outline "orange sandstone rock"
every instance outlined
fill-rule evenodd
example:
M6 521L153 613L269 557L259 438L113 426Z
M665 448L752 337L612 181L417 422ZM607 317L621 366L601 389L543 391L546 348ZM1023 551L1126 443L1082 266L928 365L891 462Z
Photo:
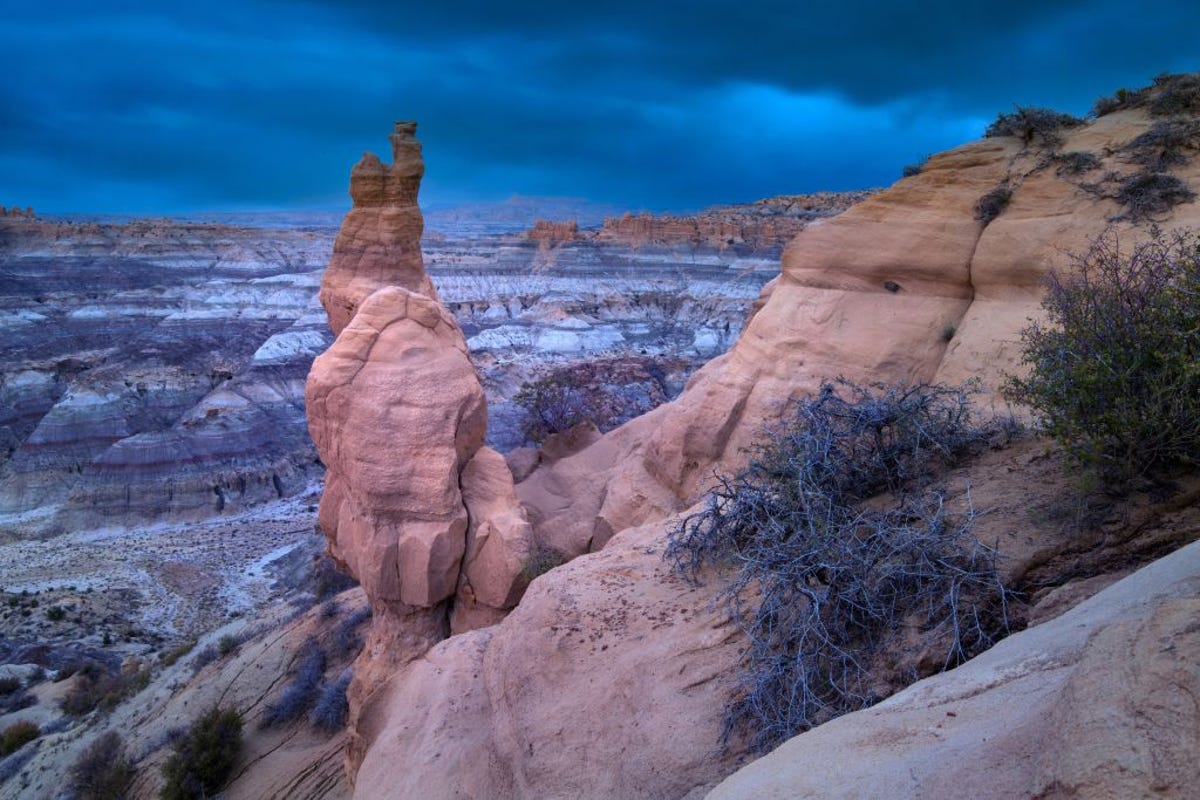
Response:
M438 295L424 270L420 242L423 229L423 218L417 202L418 192L424 169L420 142L415 138L416 122L396 122L391 139L393 162L385 166L375 154L366 153L351 173L350 192L353 204L335 241L333 255L323 279L320 298L335 334L340 333L353 317L360 304L377 289L389 285L400 286L435 299Z

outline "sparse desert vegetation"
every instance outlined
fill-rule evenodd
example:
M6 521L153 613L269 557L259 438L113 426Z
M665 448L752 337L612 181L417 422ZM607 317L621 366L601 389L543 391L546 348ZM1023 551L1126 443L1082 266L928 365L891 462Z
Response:
M826 384L818 395L801 400L785 423L768 429L745 470L721 477L702 511L683 518L671 535L666 557L678 571L696 580L708 565L733 573L717 597L747 635L747 647L736 696L726 714L725 736L748 735L756 750L765 751L799 732L882 699L870 673L903 636L919 638L921 655L905 667L915 676L951 667L986 648L1007 632L1006 591L996 573L994 552L971 535L973 508L949 509L930 484L935 468L947 465L996 434L995 426L978 426L972 421L968 388L917 385L863 387L841 382ZM881 492L889 493L887 504L860 505Z
M161 793L162 800L194 800L211 796L221 788L232 773L242 749L242 716L236 709L213 707L199 718L172 745L173 752L162 768L164 783Z
M1134 478L1161 475L1180 465L1196 466L1200 449L1200 318L1200 240L1194 231L1156 232L1146 241L1124 248L1116 235L1102 236L1087 252L1074 256L1070 271L1052 273L1043 305L1047 319L1024 328L1021 337L1027 376L1011 378L1006 389L1009 397L1034 409L1045 432L1060 442L1081 464L1097 470L1108 482L1120 484Z

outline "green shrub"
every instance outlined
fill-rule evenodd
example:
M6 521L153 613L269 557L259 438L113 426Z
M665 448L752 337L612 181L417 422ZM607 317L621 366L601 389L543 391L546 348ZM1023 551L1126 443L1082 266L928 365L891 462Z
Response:
M7 756L21 748L25 744L38 738L41 732L38 726L32 722L23 720L10 725L0 732L0 757Z
M165 800L189 800L211 796L223 786L232 772L242 749L242 717L238 711L215 706L194 723L188 731L173 743L173 753L164 764L162 770L164 781L161 796Z
M1046 146L1056 147L1062 143L1064 129L1082 126L1086 121L1072 115L1044 108L1016 106L1013 113L1000 113L985 131L984 137L1018 137L1027 145L1039 138Z
M219 656L224 657L231 654L237 650L241 643L238 638L229 634L225 634L218 639L217 648Z
M47 618L51 621L63 621L66 617L66 610L60 606L56 605L48 608L46 612Z
M128 790L137 772L120 736L116 731L109 731L97 738L79 756L71 767L70 784L75 800L122 800L128 796Z
M971 424L968 389L921 385L860 387L842 381L799 403L788 423L768 430L746 468L733 476L721 476L704 509L683 519L670 536L665 556L677 571L696 579L709 564L733 569L733 579L717 596L748 637L739 689L725 716L725 739L738 730L749 732L754 749L766 750L798 732L881 699L871 671L876 662L906 658L896 644L907 636L920 640L918 650L936 654L900 664L901 671L913 674L951 667L991 645L1007 629L1006 592L995 572L994 553L970 535L971 510L953 515L927 486L934 470L984 442L994 431ZM861 501L890 490L895 504L861 508Z
M1190 231L1168 235L1154 229L1149 240L1123 252L1115 235L1102 236L1086 253L1073 257L1073 268L1068 274L1052 273L1043 306L1047 317L1022 331L1022 361L1028 368L1027 378L1010 378L1005 387L1006 396L1033 409L1045 431L1081 463L1096 469L1110 485L1120 485L1141 475L1150 477L1183 464L1195 465L1200 459L1200 240Z

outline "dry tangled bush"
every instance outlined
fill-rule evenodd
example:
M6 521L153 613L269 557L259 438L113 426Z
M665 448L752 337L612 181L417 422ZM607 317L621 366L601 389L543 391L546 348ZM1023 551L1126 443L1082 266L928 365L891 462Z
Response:
M984 136L989 138L1011 136L1018 137L1027 145L1039 139L1046 147L1057 147L1063 142L1063 130L1084 125L1084 120L1069 114L1045 108L1016 106L1013 113L1000 113L985 131Z
M263 716L262 727L268 727L287 723L308 712L318 698L326 664L326 656L324 651L314 639L308 639L303 648L304 658L291 681L274 703L270 705Z
M1142 165L1152 170L1163 170L1188 163L1190 154L1200 150L1200 120L1192 119L1174 119L1157 122L1122 148L1129 161Z
M927 484L935 468L982 444L996 431L971 424L968 389L924 385L862 387L839 381L799 404L787 425L772 429L741 473L721 477L703 510L684 519L672 533L665 556L676 570L694 579L707 564L734 569L731 581L717 596L749 639L736 697L726 712L725 735L748 732L753 747L764 751L801 731L880 700L871 669L896 662L899 640L920 641L904 668L914 676L955 665L986 648L1007 631L1007 592L997 576L994 552L970 535L973 512L951 513ZM859 502L887 491L895 505L863 508Z
M1200 461L1200 281L1200 235L1183 230L1167 235L1155 229L1148 240L1124 252L1116 235L1104 235L1084 254L1076 256L1068 274L1052 273L1043 305L1047 321L1032 324L1022 332L1022 359L1028 370L1027 377L1010 379L1004 389L1009 398L1033 408L1044 429L1083 464L1096 469L1111 486Z
M975 208L975 218L986 225L998 217L1008 205L1012 197L1012 189L1006 184L1001 184L983 195L977 202Z
M1196 196L1194 191L1181 179L1174 175L1162 172L1141 172L1126 177L1120 180L1113 198L1125 207L1125 212L1117 219L1128 219L1135 222L1152 218L1168 211L1177 205L1194 201Z
M1179 115L1200 115L1200 73L1163 73L1156 77L1151 85L1137 90L1119 89L1113 96L1100 98L1095 104L1092 111L1093 116L1099 117L1121 110L1144 107L1151 116L1161 117Z

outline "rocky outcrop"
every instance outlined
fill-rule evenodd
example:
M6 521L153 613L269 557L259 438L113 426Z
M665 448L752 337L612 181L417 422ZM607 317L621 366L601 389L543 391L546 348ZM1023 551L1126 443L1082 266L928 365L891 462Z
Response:
M538 219L526 234L527 238L542 245L551 246L573 241L580 237L580 230L577 220L570 220L562 222Z
M498 625L448 639L395 675L364 709L361 725L375 732L374 742L355 778L356 798L536 797L680 798L699 786L711 785L739 762L739 749L717 754L727 671L736 661L741 636L727 618L709 608L714 587L695 587L671 574L662 560L663 525L627 531L599 553L576 560L534 581L518 607Z
M399 286L436 299L437 295L424 269L420 241L423 230L423 219L418 204L418 192L424 169L420 142L415 138L416 122L396 122L391 136L392 164L385 165L373 153L366 153L352 170L350 188L353 207L344 220L322 283L320 298L329 318L330 326L336 335L350 322L361 303L378 288L390 285Z
M356 165L351 180L356 206L347 216L321 293L337 336L329 350L314 361L306 387L306 406L311 434L328 472L318 516L333 556L362 583L375 613L370 636L351 686L351 764L357 764L376 734L368 710L381 683L449 634L492 624L517 602L525 584L520 579L531 545L531 529L514 495L512 477L502 456L483 445L487 424L486 402L460 327L435 296L420 263L420 213L416 206L420 147L411 136L416 125L398 124L392 139L399 166L380 174ZM348 283L338 282L365 218L378 227L393 222L399 227L386 232L387 250L366 250L370 281L360 269ZM382 284L359 298L372 281ZM379 185L367 183L365 175L376 175ZM387 272L389 253L398 259Z
M718 616L702 612L715 590L681 585L660 562L663 539L673 517L699 499L715 471L736 468L764 426L784 414L788 401L839 375L858 381L955 381L978 373L986 390L994 390L1003 371L1018 368L1013 345L1026 318L1037 314L1042 280L1064 249L1077 249L1111 224L1128 243L1146 232L1115 201L1054 167L1062 152L1087 152L1113 173L1129 169L1122 150L1152 123L1139 112L1121 112L1065 133L1061 146L1014 138L985 139L933 157L921 171L836 217L810 223L785 251L780 275L766 286L735 346L694 375L680 397L558 459L545 459L514 491L533 522L533 542L576 560L535 580L514 611L497 624L437 643L421 659L409 658L356 700L357 795L489 796L696 796L731 766L736 755L712 756L729 687L720 680L738 661L739 636ZM1097 658L1172 633L1185 636L1177 608L1099 648ZM1003 185L1012 199L997 219L980 219L977 201ZM1170 226L1200 221L1196 206L1184 204L1159 220ZM1053 744L1048 737L1043 752L1089 760L1088 745ZM1059 769L1043 787L1091 785ZM395 614L385 632L402 652L403 620ZM437 419L458 419L462 405L450 394ZM459 587L480 588L482 576L460 569ZM1185 162L1176 175L1195 185L1200 168ZM1065 634L1056 653L1069 665L1073 639ZM982 734L989 737L986 701L978 707ZM1097 724L1072 710L1057 720ZM1172 655L1152 661L1171 672L1178 666ZM977 683L1002 682L1006 675L992 671ZM1160 696L1148 682L1132 696ZM505 579L492 596L512 597ZM386 559L388 542L382 540L373 557ZM390 647L382 633L374 645L381 654ZM1033 684L1013 690L1040 698ZM413 782L397 788L397 774Z
M795 738L730 777L707 796L712 800L795 798L950 798L1187 797L1200 779L1200 764L1196 759L1200 712L1194 699L1200 692L1200 631L1195 621L1200 608L1200 543L1194 543L1125 578L1057 618L1012 636L960 668L921 681L871 709L843 716Z
M715 469L735 467L766 422L779 417L788 399L813 391L824 381L840 375L856 381L960 381L977 376L985 389L995 390L1005 373L1018 369L1017 331L1039 314L1045 276L1052 267L1067 267L1064 251L1082 251L1102 230L1113 229L1126 244L1145 234L1148 226L1122 217L1120 206L1055 167L1058 152L1092 152L1103 170L1130 171L1124 148L1153 123L1139 112L1119 112L1068 133L1057 152L1014 138L985 139L933 157L921 172L857 204L839 216L810 225L784 252L780 276L767 285L736 345L699 371L676 402L617 429L583 452L536 471L517 487L537 526L574 554L602 546L614 531L670 513L694 502ZM998 218L986 224L974 214L979 198L1001 184L1011 187L1011 201ZM1200 225L1200 206L1184 203L1157 220L1165 226ZM1176 169L1180 178L1200 187L1200 164L1191 161ZM983 402L1004 406L994 393Z

